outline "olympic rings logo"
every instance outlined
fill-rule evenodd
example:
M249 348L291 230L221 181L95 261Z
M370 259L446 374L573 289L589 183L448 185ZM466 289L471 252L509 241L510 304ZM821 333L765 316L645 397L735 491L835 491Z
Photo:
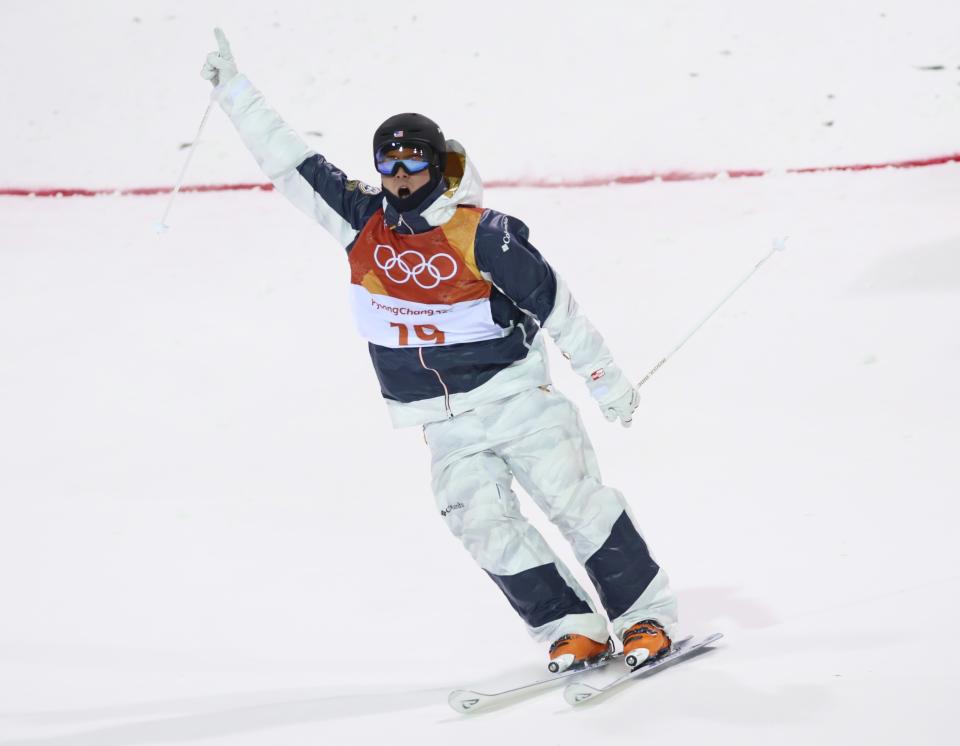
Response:
M412 250L403 251L399 255L392 246L379 244L375 247L374 259L378 267L385 271L388 278L396 284L404 284L412 279L420 287L427 290L435 288L442 282L453 278L458 270L458 265L452 257L445 253L437 253L428 260L419 252Z

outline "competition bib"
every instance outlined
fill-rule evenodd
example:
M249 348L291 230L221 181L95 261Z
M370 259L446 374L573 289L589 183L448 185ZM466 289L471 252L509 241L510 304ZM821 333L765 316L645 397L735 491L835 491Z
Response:
M351 298L355 321L362 336L374 344L389 347L445 345L499 338L506 332L493 321L489 302L492 285L481 276L474 259L474 239L482 210L475 208L459 208L449 223L424 233L407 236L390 230L384 223L382 210L375 214L360 233L349 254L351 270Z

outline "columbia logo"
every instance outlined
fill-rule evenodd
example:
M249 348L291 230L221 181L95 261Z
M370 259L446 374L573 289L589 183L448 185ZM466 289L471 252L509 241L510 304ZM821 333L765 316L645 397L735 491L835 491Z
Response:
M458 509L462 509L466 506L461 502L451 505L449 505L444 509L440 511L441 516L445 517L454 510Z

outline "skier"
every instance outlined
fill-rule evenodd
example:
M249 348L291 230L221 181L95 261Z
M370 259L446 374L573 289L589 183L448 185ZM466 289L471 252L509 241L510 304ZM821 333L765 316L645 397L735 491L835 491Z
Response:
M464 148L425 116L409 112L389 117L374 132L372 153L381 188L350 180L321 155L314 152L271 108L238 68L222 30L214 29L219 51L209 53L200 75L214 84L213 94L276 189L317 222L345 247L351 271L352 306L358 329L365 338L394 427L421 425L431 451L432 486L441 517L499 587L537 641L550 642L548 666L554 672L585 665L613 649L606 619L540 535L523 517L511 485L514 477L560 529L589 575L629 662L658 657L669 651L677 619L675 599L665 574L651 556L621 492L602 484L594 453L575 406L550 385L543 331L548 333L584 380L606 418L629 426L639 402L637 389L617 366L599 333L579 310L565 283L529 241L528 227L517 218L481 207L482 183Z

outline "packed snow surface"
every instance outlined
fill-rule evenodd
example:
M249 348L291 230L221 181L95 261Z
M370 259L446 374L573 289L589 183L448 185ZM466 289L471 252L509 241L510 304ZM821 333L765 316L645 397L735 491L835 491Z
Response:
M449 689L506 687L543 674L546 654L437 517L429 487L428 454L418 430L392 431L367 356L348 315L346 261L334 242L273 193L180 194L163 236L153 234L167 196L0 200L0 746L125 746L154 743L247 745L404 743L953 744L958 680L960 466L960 164L926 168L560 190L489 189L486 205L519 216L637 381L784 236L788 243L646 384L633 429L606 424L560 355L553 360L554 382L580 405L607 481L624 491L678 593L685 633L724 632L717 650L572 712L555 690L488 714L465 718L446 707ZM206 103L209 85L197 76L218 24L227 31L240 67L313 145L358 178L373 180L368 141L374 125L398 110L422 110L465 144L485 178L576 178L670 169L783 168L925 157L960 150L960 9L938 1L768 3L450 3L56 2L5 1L0 8L0 59L6 103L0 123L0 186L123 187L174 183ZM187 177L190 184L263 179L222 114L215 110ZM529 502L527 513L572 563L562 539Z

